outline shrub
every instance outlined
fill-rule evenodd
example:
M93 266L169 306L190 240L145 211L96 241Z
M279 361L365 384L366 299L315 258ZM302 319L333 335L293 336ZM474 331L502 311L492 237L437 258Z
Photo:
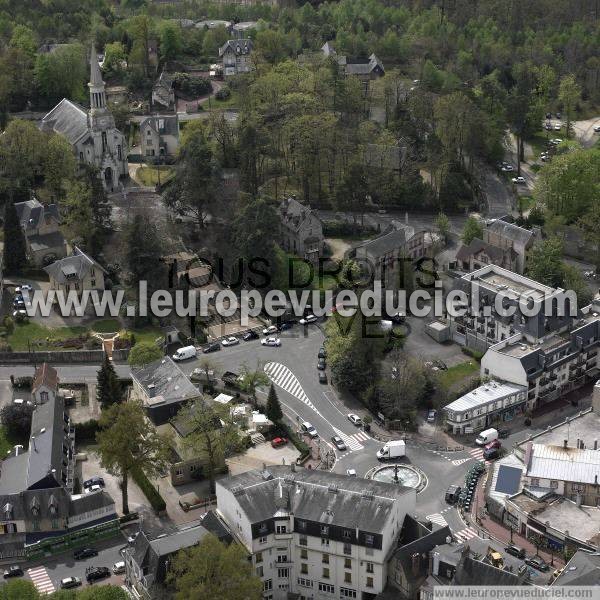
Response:
M131 472L132 477L143 492L154 510L158 512L166 510L166 503L158 491L146 476L144 472L136 466Z
M229 99L231 95L231 90L226 86L224 86L216 92L215 97L218 100L225 100Z
M285 437L293 444L300 453L299 461L303 460L307 456L310 454L310 447L305 443L301 437L286 424L280 423L276 431L278 435ZM272 436L276 438L276 435Z
M100 428L99 423L96 419L90 419L90 420L83 422L75 424L75 431L76 439L80 441L95 441L95 437L97 432Z
M27 440L30 434L33 409L33 405L28 403L16 404L12 403L4 406L0 411L0 420L10 437L20 440Z
M484 354L484 353L466 347L462 347L461 350L464 354L473 358L479 362L480 362Z
M31 390L33 378L30 376L23 376L14 379L13 387L19 389L24 389Z

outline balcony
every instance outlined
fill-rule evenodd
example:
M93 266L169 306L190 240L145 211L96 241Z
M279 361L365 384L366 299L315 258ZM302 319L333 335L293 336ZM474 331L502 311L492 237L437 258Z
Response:
M531 400L535 398L536 394L535 390L533 390L528 393L528 400Z
M542 398L547 396L557 389L556 386L553 385L549 387L540 392L539 396Z
M558 377L556 374L551 374L553 375L550 375L549 379L552 381L556 381Z

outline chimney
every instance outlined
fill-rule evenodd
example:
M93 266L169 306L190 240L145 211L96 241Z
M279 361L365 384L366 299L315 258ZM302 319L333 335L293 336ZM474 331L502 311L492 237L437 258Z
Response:
M594 440L594 450L597 450L598 448L598 440Z
M35 436L32 436L31 439L34 450L35 451L37 452L37 448L35 442Z
M568 440L565 439L563 442L563 448L566 449L567 449L568 444Z
M413 553L411 559L412 574L414 578L418 577L420 568L420 557L419 553Z
M296 472L296 466L295 462L292 461L291 464L291 472Z
M148 396L151 398L155 397L156 392L155 388L155 384L150 384L149 383L147 393L148 391Z
M598 484L598 476L596 473L595 476L594 485L597 486Z

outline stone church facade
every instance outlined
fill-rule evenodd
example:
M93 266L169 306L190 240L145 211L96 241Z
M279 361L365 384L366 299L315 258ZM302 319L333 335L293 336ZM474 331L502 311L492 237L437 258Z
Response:
M91 73L89 85L90 111L65 98L42 119L41 126L42 131L52 132L62 135L69 141L80 164L87 164L97 168L104 187L108 192L115 191L119 188L120 179L128 176L127 147L124 135L116 128L114 118L107 106L105 87L101 74L95 50L92 45L90 67Z

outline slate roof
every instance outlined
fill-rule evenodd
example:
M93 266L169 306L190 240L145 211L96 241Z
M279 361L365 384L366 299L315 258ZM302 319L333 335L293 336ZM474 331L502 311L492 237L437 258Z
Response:
M559 577L554 581L552 585L561 586L568 586L573 585L582 586L597 585L600 581L600 553L593 553L580 550L575 553L567 564Z
M235 55L246 55L250 54L253 48L253 43L251 39L233 39L229 40L219 48L219 56L223 56L228 50L232 51Z
M370 55L369 60L363 60L350 58L346 58L345 65L345 70L348 75L366 75L371 73L374 71L380 71L383 75L384 71L383 65L374 53Z
M44 268L48 275L58 283L63 284L82 280L89 272L92 267L97 268L106 274L106 271L93 259L86 254L75 245L72 255L58 260Z
M303 204L294 198L287 198L282 201L279 207L279 212L281 221L284 226L293 231L299 231L304 222L308 221L312 218L319 220L310 207Z
M69 516L71 517L81 515L103 507L114 505L115 503L114 499L104 490L100 490L92 493L73 496L69 505Z
M467 555L458 565L452 583L453 585L504 586L523 585L523 578L514 573L499 569L487 563L474 559Z
M403 501L403 495L414 493L413 489L393 484L348 477L343 475L299 468L292 473L289 466L275 465L264 471L254 470L220 480L216 484L236 494L236 499L250 523L259 523L272 518L278 511L285 509L294 514L295 518L352 529L359 525L361 530L370 533L383 533L396 503ZM330 492L330 486L335 486L335 493ZM372 492L373 496L369 498L365 492Z
M484 406L491 402L497 401L511 395L527 391L526 387L513 384L496 381L490 381L465 394L454 401L443 407L443 411L449 411L462 412Z
M457 260L464 261L468 261L470 257L482 251L484 251L493 261L500 262L504 259L505 250L477 238L475 238L467 245L462 245L456 255ZM515 251L511 249L510 252L511 259L515 259L516 255Z
M186 437L193 432L195 428L193 422L193 418L196 413L202 410L205 400L196 400L193 405L182 408L175 417L171 420L171 424L180 437ZM214 423L214 429L221 429L221 423L217 416ZM199 395L199 393L196 389L196 394Z
M36 234L28 236L27 240L32 252L36 252L58 248L63 248L67 245L64 237L60 231L57 231L46 234Z
M358 245L356 248L363 248L373 257L378 258L395 251L399 250L406 242L406 231L403 227L402 229L396 229Z
M401 541L410 540L405 543L394 552L393 557L401 563L406 573L412 572L412 558L414 554L425 554L430 552L436 546L446 543L446 538L453 536L448 525L426 533L422 536L423 530L421 525L408 514L405 518L401 534ZM414 528L414 532L408 531Z
M35 198L28 201L16 203L15 207L19 221L22 225L25 231L37 229L44 223L54 219L58 225L60 220L57 204L43 205Z
M149 126L153 131L162 135L172 135L179 138L179 124L177 115L169 115L167 116L162 116L158 117L154 116L146 117L140 124L140 131L144 131Z
M533 444L526 473L527 477L592 484L600 483L600 450L582 449L552 445Z
M496 219L490 223L487 227L488 230L504 237L513 240L513 242L525 245L534 237L534 232L523 228L519 226L500 219Z
M177 364L170 357L166 356L147 365L132 368L132 377L143 389L147 397L143 404L149 405L182 402L200 397L201 393L193 384Z
M47 363L44 363L36 369L32 383L32 391L34 392L42 385L50 388L56 393L58 390L58 384L59 380L57 371Z
M89 134L88 117L86 110L77 104L67 99L63 99L48 113L42 118L41 127L42 131L53 132L62 135L73 145L86 135Z

